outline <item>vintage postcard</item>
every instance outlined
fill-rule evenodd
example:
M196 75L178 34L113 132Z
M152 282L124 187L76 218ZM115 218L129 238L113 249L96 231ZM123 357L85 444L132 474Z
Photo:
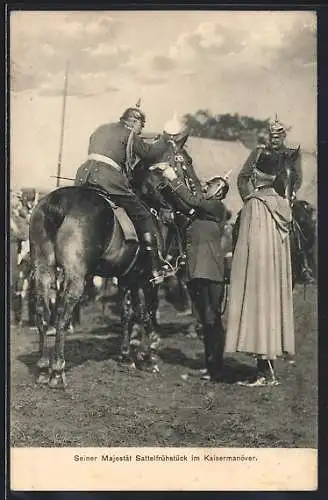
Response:
M317 489L317 247L317 20L315 11L17 11L10 12L10 176L11 311L10 344L11 360L10 485L12 490L187 490L260 490L300 491Z

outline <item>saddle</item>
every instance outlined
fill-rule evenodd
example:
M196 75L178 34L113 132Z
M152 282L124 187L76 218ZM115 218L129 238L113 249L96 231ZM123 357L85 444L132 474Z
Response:
M127 242L133 242L138 243L139 241L134 225L131 219L124 208L119 206L111 199L109 194L100 186L86 185L88 186L83 186L85 189L90 190L96 193L112 208L117 221L121 227L124 237Z

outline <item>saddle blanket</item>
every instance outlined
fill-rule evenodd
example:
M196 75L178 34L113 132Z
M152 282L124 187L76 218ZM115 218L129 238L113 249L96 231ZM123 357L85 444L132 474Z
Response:
M125 240L128 242L138 242L139 240L133 223L131 219L124 208L117 205L111 200L110 195L103 191L99 189L95 188L90 188L97 192L99 196L103 198L110 206L113 210L117 220L123 232Z

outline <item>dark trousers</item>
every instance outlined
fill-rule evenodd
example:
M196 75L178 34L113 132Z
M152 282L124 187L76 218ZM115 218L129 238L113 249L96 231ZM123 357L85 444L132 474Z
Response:
M156 227L153 221L152 216L148 209L146 207L134 193L129 194L131 195L124 195L110 194L111 199L119 206L123 207L135 225L138 236L142 237L142 233L148 232L156 234Z
M112 167L98 161L88 160L77 171L75 185L89 185L99 187L107 192L112 200L119 206L125 209L134 224L139 237L143 240L143 234L147 232L156 234L156 227L153 221L152 216L149 210L132 190L127 177L124 173L118 171Z
M224 294L224 283L212 281L207 279L192 279L187 285L190 296L200 320L203 328L203 337L205 353L205 365L210 375L215 377L221 369L223 358L225 335L221 317L221 307Z
M123 195L119 194L114 194L107 190L110 197L114 203L123 208L124 208L134 224L139 237L143 240L143 233L149 232L153 234L156 234L157 229L153 221L152 216L149 210L137 196L132 192ZM87 184L93 185L91 182ZM103 189L105 187L99 186Z

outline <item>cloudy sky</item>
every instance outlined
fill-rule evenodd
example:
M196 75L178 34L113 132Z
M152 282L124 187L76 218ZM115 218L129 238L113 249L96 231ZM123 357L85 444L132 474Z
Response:
M95 127L106 121L116 120L125 108L136 103L139 96L147 116L146 130L161 131L164 124L175 113L194 112L199 109L208 109L215 114L227 112L245 114L260 118L274 117L276 111L282 121L292 127L289 140L300 143L306 149L316 149L316 18L313 12L292 12L156 11L104 11L100 12L17 12L11 13L11 102L12 124L12 183L52 187L55 181L49 176L56 173L65 64L69 59L69 79L62 175L71 176L80 162L85 158L89 136Z

